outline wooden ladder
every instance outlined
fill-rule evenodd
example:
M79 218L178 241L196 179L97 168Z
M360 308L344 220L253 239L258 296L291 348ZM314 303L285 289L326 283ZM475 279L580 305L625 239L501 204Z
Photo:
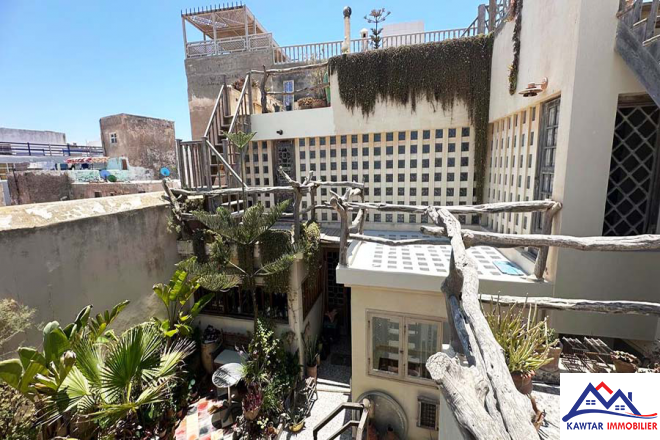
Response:
M655 35L656 26L660 0L654 0L649 4L643 5L643 0L636 0L631 3L626 0L621 0L618 15L619 20L617 31L615 49L624 60L640 82L645 88L655 103L660 107L660 35ZM642 18L643 12L646 12L646 17Z

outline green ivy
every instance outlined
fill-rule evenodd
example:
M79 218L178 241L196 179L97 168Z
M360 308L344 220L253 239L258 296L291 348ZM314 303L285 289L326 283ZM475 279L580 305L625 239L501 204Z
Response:
M329 60L329 70L331 74L337 74L340 98L345 106L352 110L359 108L366 117L373 113L378 99L411 106L415 112L418 100L425 99L432 104L435 110L438 106L444 111L451 111L457 99L467 106L469 120L475 130L475 170L478 201L482 200L486 165L487 133L489 113L490 82L493 36L482 36L454 39L441 42L376 50L334 57Z
M520 53L520 44L521 46L520 36L522 24L522 14L523 0L516 0L513 7L513 11L515 18L515 24L512 38L513 44L513 62L510 67L509 78L509 91L510 95L514 95L517 89Z

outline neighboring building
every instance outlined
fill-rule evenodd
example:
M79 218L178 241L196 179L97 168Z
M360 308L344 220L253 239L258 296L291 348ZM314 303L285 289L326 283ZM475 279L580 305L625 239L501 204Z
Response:
M24 143L47 144L66 144L66 134L61 132L48 131L42 130L32 130L22 129L6 128L0 127L0 144L9 142Z
M164 167L169 169L171 173L176 173L175 142L174 122L166 120L122 113L117 115L107 116L100 119L101 138L107 157L127 157L133 166L146 168L152 171L152 178L157 180L160 176L160 170Z

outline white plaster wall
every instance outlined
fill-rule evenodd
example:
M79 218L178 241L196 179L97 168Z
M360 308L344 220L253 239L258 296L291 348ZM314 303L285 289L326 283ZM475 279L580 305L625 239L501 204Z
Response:
M292 112L281 112L251 115L251 130L256 133L254 140L285 139L300 137L335 135L335 126L331 107L325 107L323 108L300 110L296 110ZM282 130L284 134L278 135L277 130Z
M404 409L408 423L408 440L420 440L437 439L439 433L416 427L418 396L424 396L433 398L443 402L444 399L436 386L432 383L428 386L374 376L367 374L368 363L367 340L368 328L366 316L367 310L411 314L435 318L446 319L446 309L444 297L441 293L415 291L393 290L382 288L375 288L353 285L351 289L352 360L352 398L356 399L365 392L374 391L382 391L391 395ZM456 423L446 404L440 405L440 432L446 435L442 439L457 438L450 433L457 433Z
M162 314L162 305L152 293L152 284L168 281L178 260L175 237L167 231L168 207L158 194L145 194L6 207L0 209L0 298L12 298L37 310L35 323L57 320L62 326L70 323L85 305L94 305L93 313L99 313L126 299L132 302L122 313L113 327L118 331L148 320L153 316ZM40 331L34 330L27 335L26 344L36 345L41 342Z
M601 236L618 95L644 91L621 58L614 50L618 0L582 0L560 1L526 0L523 9L519 82L519 91L528 82L539 82L544 76L549 78L548 90L533 98L508 95L508 67L511 63L513 22L507 23L497 36L494 44L490 120L494 121L535 104L561 95L558 142L556 158L553 199L563 202L563 207L556 219L554 233L579 236ZM548 278L554 282L554 296L566 298L619 299L658 301L660 286L657 282L657 269L660 265L660 252L632 253L605 253L550 250ZM600 315L580 313L552 313L552 324L561 332L626 338L653 339L656 334L658 320L653 318Z
M606 198L615 117L618 98L620 94L645 92L614 48L617 21L615 17L618 4L617 0L583 0L580 15L577 58L572 100L566 105L562 101L562 112L570 106L567 144L563 155L557 157L557 169L566 171L564 176L557 174L555 178L565 184L554 187L555 195L563 204L557 233L582 236L601 235ZM562 250L558 252L555 294L559 297L588 297L602 299L622 299L657 301L660 296L660 284L656 281L660 262L660 252L632 253L591 253L587 255L576 251ZM587 328L594 334L651 340L655 337L658 319L645 317L614 317L582 314L578 322L574 314L556 314L553 318L556 324L569 330Z
M400 131L436 128L469 126L467 109L460 100L456 101L454 108L446 112L439 106L435 107L425 99L418 100L415 113L413 112L410 105L403 106L393 102L380 100L376 103L374 112L368 116L363 116L360 109L351 110L344 105L340 98L337 74L330 76L330 81L332 101L332 111L336 130L336 134L346 134Z

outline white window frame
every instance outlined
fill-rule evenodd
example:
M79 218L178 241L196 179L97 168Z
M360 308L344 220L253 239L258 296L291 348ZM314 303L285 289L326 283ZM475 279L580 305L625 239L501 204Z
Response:
M367 361L366 363L367 375L408 382L412 382L417 384L435 387L434 380L407 375L408 353L409 346L408 341L408 333L410 323L421 323L437 325L438 329L436 352L441 351L443 338L443 324L447 320L438 318L411 314L405 314L374 310L367 310L366 315L368 325L366 326L367 350ZM373 368L373 350L372 321L375 317L388 319L399 322L399 328L403 330L402 334L400 329L399 339L399 369L398 373L391 373Z
M116 144L118 143L117 134L118 133L110 133L110 143L112 144Z

